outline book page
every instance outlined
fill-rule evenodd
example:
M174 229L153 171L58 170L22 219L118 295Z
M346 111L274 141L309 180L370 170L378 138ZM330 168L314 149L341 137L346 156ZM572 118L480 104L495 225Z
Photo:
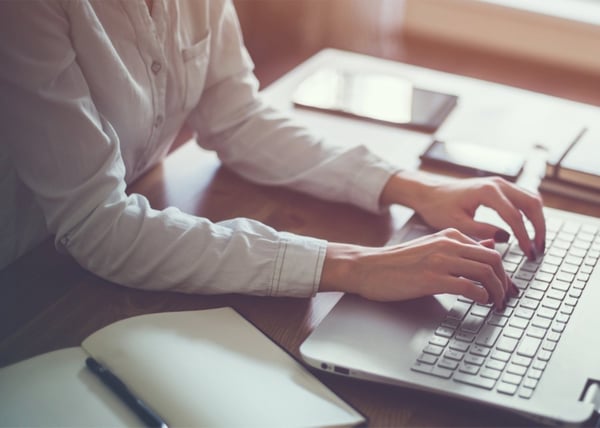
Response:
M43 354L0 369L0 426L9 427L95 427L142 426L136 415L132 412L86 368L85 361L87 354L79 347L64 349Z
M84 349L121 378L135 394L145 401L171 426L277 426L349 426L364 422L364 418L330 391L300 364L231 308L223 308L200 311L164 313L140 316L115 323L91 335L83 344Z

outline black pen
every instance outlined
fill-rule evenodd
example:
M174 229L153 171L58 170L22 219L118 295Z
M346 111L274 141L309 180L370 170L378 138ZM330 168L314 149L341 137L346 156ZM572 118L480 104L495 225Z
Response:
M86 366L96 375L137 414L142 421L149 427L154 427L167 428L166 422L151 409L140 399L135 396L119 378L91 357L86 358Z

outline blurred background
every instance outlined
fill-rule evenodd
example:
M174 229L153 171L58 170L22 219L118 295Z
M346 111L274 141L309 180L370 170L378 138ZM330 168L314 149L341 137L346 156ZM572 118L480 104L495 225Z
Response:
M326 47L343 49L519 87L592 104L600 104L600 0L234 0L247 46L256 64L256 73L264 87L313 54Z

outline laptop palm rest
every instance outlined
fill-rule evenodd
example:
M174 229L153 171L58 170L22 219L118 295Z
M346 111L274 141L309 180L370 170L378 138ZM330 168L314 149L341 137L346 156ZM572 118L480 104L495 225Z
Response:
M456 296L442 295L426 297L406 302L373 302L354 295L346 294L333 309L335 316L327 316L316 331L302 344L300 351L304 359L312 365L322 369L360 377L365 373L369 379L376 377L385 382L388 377L396 384L401 381L406 370L415 360L449 309L456 300Z

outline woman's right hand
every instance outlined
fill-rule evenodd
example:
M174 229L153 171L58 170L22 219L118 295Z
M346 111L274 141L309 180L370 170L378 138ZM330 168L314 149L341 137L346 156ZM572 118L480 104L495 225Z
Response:
M503 269L501 257L494 249L494 240L475 241L454 228L445 230L394 246L373 248L346 244L329 243L321 277L320 291L342 291L357 294L372 300L383 301L407 300L429 295L448 293L464 296L482 304L493 303L498 308L503 309L507 298L518 295L518 291Z

